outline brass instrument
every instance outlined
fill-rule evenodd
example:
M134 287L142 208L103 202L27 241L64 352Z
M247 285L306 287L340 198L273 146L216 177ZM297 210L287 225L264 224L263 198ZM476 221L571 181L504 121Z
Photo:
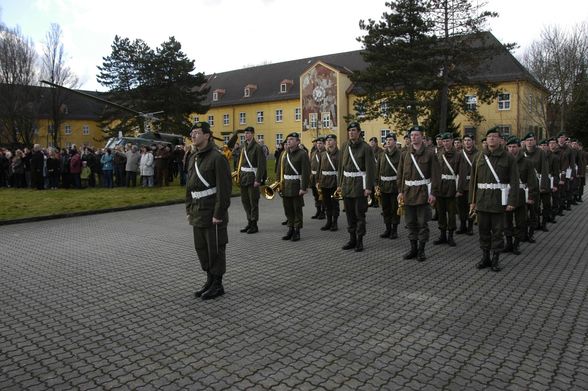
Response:
M477 222L477 209L476 211L475 207L471 207L474 205L471 205L468 215L469 216L467 217L473 221Z
M403 198L399 200L398 201L397 215L400 216L404 215L404 200Z
M323 192L321 187L320 187L318 183L317 182L316 186L318 194L318 201L322 202L324 198L323 196Z
M281 193L280 182L281 181L275 181L275 182L268 186L264 186L263 191L262 189L264 197L268 200L273 200L276 194L277 193Z
M374 196L377 202L380 203L381 203L381 188L378 186L376 186L375 189Z
M333 194L332 197L332 199L339 201L339 200L343 200L342 191L339 187Z
M231 173L232 180L236 183L234 184L237 184L238 186L239 182L238 170L236 170Z

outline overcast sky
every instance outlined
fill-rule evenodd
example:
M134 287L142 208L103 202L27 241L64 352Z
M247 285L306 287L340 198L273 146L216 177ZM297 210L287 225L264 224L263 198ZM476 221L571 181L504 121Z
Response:
M59 23L64 33L63 42L72 68L82 82L82 88L90 90L104 90L96 81L96 66L102 64L102 57L110 55L114 36L143 39L153 49L173 35L179 41L188 57L195 60L196 70L208 73L220 72L269 62L273 63L300 58L360 49L361 45L355 39L363 33L358 26L359 19L379 19L386 9L384 0L169 0L162 1L142 0L4 0L0 4L0 20L9 27L19 26L23 34L35 42L39 50L51 23ZM514 52L519 53L540 35L546 25L569 27L588 20L588 0L489 0L486 9L498 12L501 16L492 20L488 27L501 42L515 42L521 47Z

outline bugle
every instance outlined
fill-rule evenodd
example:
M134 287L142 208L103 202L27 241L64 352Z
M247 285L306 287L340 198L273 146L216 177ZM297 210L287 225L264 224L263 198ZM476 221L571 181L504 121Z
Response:
M335 190L335 191L331 197L335 200L343 200L342 192L343 191L339 188Z
M262 191L264 196L267 200L273 200L276 194L281 192L280 184L280 181L275 181L275 182L268 186L264 186Z
M231 174L232 179L235 183L236 184L238 185L239 183L238 170L236 170L231 173Z

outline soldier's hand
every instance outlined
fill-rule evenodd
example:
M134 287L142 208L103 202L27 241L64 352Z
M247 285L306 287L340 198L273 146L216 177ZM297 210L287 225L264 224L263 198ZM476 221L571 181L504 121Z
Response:
M260 182L256 181L255 181L253 185L255 188L259 187L260 186Z
M457 192L456 195L456 197L460 197L464 194L461 192Z
M506 211L509 212L513 211L515 209L514 206L508 205L506 207Z
M534 200L529 199L527 202L527 204L533 205L534 204Z
M436 197L433 195L429 195L428 199L428 203L432 206L434 206L434 205L436 201Z
M404 201L404 197L403 193L398 193L397 199L398 203L403 203Z
M371 195L372 191L369 189L365 189L364 192L364 196L367 197L370 195Z
M299 191L299 195L302 196L306 194L307 192L307 190L304 190L300 189Z
M212 219L212 223L214 224L218 224L222 223L222 220L218 219L214 217Z

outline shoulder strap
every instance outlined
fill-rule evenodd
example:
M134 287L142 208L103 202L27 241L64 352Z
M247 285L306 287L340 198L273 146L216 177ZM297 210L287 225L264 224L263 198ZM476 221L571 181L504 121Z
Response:
M420 175L423 180L426 179L416 160L413 153L408 152L410 155L412 160Z
M194 158L195 162L194 164L197 175L204 185L208 188L210 187L210 184L204 179L199 170L197 162L197 158Z
M464 151L466 150L462 150L462 152L466 160L470 166L470 167L472 166L472 162L471 161L467 155L468 154Z
M396 168L391 161L386 153L384 153L384 155L387 161L390 166L394 171L397 175L397 170Z
M499 178L491 163L487 155L484 154L484 157L493 175L494 176L497 183L501 183L500 182Z
M286 156L288 163L292 169L295 173L296 175L300 175L299 173L293 165L290 159L289 154L288 152Z
M329 153L327 150L325 153L331 167L332 167L333 171L337 171L337 170L334 165L329 155Z
M348 150L351 158L358 172L360 172L361 171L358 165L354 156L350 147L351 146L348 146Z
M455 173L453 169L447 160L444 154L442 154L442 157L446 165L450 171L452 175L455 175Z

